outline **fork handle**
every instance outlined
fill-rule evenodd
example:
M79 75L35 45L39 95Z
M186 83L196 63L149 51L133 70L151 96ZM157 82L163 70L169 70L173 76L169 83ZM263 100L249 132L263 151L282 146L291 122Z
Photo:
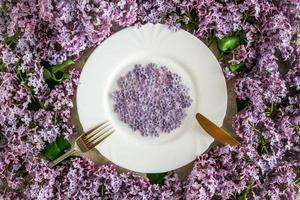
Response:
M56 165L61 162L68 157L72 155L76 152L78 151L74 148L71 148L70 150L66 152L62 155L56 159L54 160L50 163L49 162L49 167L51 168L55 166Z

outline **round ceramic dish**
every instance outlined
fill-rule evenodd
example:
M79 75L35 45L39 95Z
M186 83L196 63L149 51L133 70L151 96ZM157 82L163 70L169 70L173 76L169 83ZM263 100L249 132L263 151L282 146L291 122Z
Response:
M196 112L200 112L205 115L216 124L221 126L226 112L227 100L227 93L225 80L219 63L207 46L191 34L183 30L172 32L167 26L159 24L148 24L141 27L129 27L114 34L99 45L88 59L81 73L77 94L77 104L80 121L85 131L89 130L104 121L110 120L115 128L116 132L96 147L100 153L117 165L134 171L146 173L155 173L169 171L186 165L207 149L213 140L197 123L195 116ZM117 79L133 68L134 64L147 64L151 62L167 66L171 71L180 75L183 79L184 84L190 88L190 95L193 100L192 105L187 111L187 116L183 121L181 127L168 134L162 134L158 137L142 137L139 132L134 132L125 124L118 120L117 114L113 112L113 102L109 95L117 88Z

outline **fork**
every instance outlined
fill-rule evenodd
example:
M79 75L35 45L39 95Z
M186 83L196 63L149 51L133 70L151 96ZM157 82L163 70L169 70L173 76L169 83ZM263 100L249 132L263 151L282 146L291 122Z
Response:
M69 150L59 157L50 163L49 164L50 169L68 157L75 154L76 153L84 153L92 149L113 133L115 131L111 124L108 120L95 128L79 136L72 145L70 150Z

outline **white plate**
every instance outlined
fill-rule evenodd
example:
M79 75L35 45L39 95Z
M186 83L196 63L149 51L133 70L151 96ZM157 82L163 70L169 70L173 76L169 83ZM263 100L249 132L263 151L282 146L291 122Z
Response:
M192 161L209 147L213 140L197 123L195 119L195 113L200 112L217 124L222 125L226 110L227 102L227 93L225 80L219 63L205 44L191 34L183 30L175 32L170 31L166 25L156 24L157 25L148 24L139 28L135 27L126 28L114 34L98 46L89 58L82 71L77 92L77 102L79 118L85 131L86 131L104 121L110 120L117 131L97 147L101 154L119 166L138 172L153 173L169 171L184 166ZM164 134L159 137L143 137L138 132L134 132L125 124L119 121L113 109L110 93L116 89L116 80L122 75L133 68L133 64L146 64L150 62L165 65L172 71L181 75L185 84L191 89L190 94L193 100L192 105L187 112L187 116L180 127L169 134Z

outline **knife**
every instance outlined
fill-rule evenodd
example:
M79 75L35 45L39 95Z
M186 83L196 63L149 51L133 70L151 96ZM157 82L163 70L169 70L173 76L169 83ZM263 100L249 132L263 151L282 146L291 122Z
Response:
M214 138L214 139L223 144L238 145L241 143L238 141L228 133L226 131L219 127L204 116L202 114L198 113L196 114L196 118L198 122L206 132Z

